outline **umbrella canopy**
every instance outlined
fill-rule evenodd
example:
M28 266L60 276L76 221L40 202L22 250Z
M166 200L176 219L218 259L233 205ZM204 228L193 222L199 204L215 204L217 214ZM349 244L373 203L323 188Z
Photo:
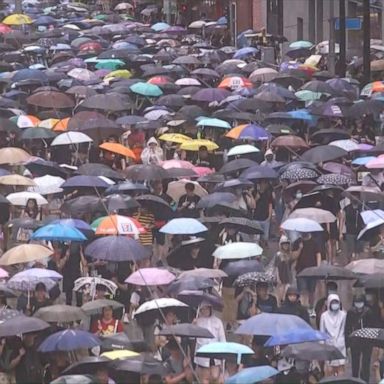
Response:
M128 148L118 143L113 143L105 142L98 147L101 148L101 149L127 157L135 159L136 157L134 153Z
M227 153L227 156L240 156L246 154L253 153L257 153L261 151L257 148L251 145L247 144L242 144L244 145L239 145L231 148Z
M237 242L235 243L230 243L219 247L214 251L213 256L221 260L226 259L241 259L253 257L261 255L263 253L263 249L259 245L255 243L245 242Z
M270 378L279 374L278 370L270 366L260 366L256 367L247 368L243 369L239 372L225 380L225 384L240 384L247 383L251 384L255 383L262 382Z
M165 169L159 166L149 165L131 165L124 171L127 179L135 181L142 180L140 181L149 180L159 180L164 179L168 177L168 175Z
M44 240L64 242L67 241L72 241L79 242L87 240L83 233L77 229L66 225L58 224L50 224L36 230L32 235L31 238L35 240Z
M317 342L304 342L306 343L290 345L285 348L282 353L282 356L286 358L292 358L297 360L306 361L310 361L314 360L321 361L344 359L345 357L340 351L339 349L331 345L325 344L321 344Z
M10 175L0 176L0 184L4 185L17 186L34 186L36 185L34 181L26 177L16 174L12 174Z
M182 302L176 299L170 298L159 298L161 299L156 299L148 301L144 303L136 310L135 315L136 316L142 315L142 314L150 312L157 311L160 309L171 308L180 307L185 308L183 309L188 308L188 306Z
M12 147L6 147L0 149L0 164L18 164L23 163L29 161L31 157L27 152L20 148Z
M359 260L355 260L351 262L347 265L345 267L346 269L351 271L356 274L372 274L376 273L380 274L384 274L384 260L377 259L373 258L369 258L367 259Z
M212 141L204 139L195 139L197 140L192 140L186 141L181 144L180 149L188 151L197 151L202 147L206 147L208 151L213 151L219 148L217 144Z
M125 281L125 282L130 284L143 286L150 285L148 286L159 285L165 285L170 284L174 279L175 281L176 276L167 270L158 268L140 268L129 276Z
M312 329L300 329L292 332L292 331L283 332L283 333L271 336L264 345L267 347L271 347L281 345L300 344L304 342L318 341L322 341L328 339L328 334L315 330L311 328Z
M101 345L101 340L91 333L79 330L70 329L66 329L66 330L55 333L49 336L42 342L38 348L38 351L46 353L46 352L63 351L73 351L79 349L90 348L88 349Z
M194 192L197 196L202 197L208 195L208 193L199 183L188 180L177 180L179 181L174 181L168 184L167 193L175 202L178 202L179 200L186 192L185 186L190 183L194 184L195 187Z
M242 260L238 261L230 262L224 267L223 271L229 275L227 276L239 276L245 274L249 272L261 272L263 271L263 267L261 263L257 260Z
M86 143L91 143L94 141L89 136L84 133L80 132L77 132L72 131L68 132L65 132L55 137L50 146L68 145Z
M318 146L310 149L305 152L301 157L302 160L311 162L316 163L324 162L334 160L348 155L348 152L342 148L335 146L321 145L323 146Z
M239 364L243 355L253 355L254 351L246 345L233 342L213 342L202 346L196 351L196 356L201 357L224 359L235 355Z
M35 200L38 206L40 206L48 204L48 202L44 197L37 193L33 192L17 192L7 195L7 199L12 205L19 206L26 206L29 199L30 200Z
M292 218L285 220L281 225L281 226L284 230L302 232L304 233L309 232L314 232L323 231L323 229L320 224L313 220L304 218Z
M66 180L61 186L61 188L65 189L66 188L77 188L75 189L82 188L108 188L109 184L97 176L92 176L80 175L78 176L74 176Z
M46 322L40 319L33 317L29 317L22 315L15 317L5 321L0 324L0 337L5 338L3 337L8 337L22 334L26 333L35 332L41 331L47 329L50 325Z
M124 307L124 305L118 302L113 300L103 299L97 299L88 302L82 305L81 310L88 315L92 315L101 314L103 308L107 307L111 307L112 309L116 309Z
M140 222L133 218L114 214L97 220L96 235L132 235L136 236L146 232L146 230L140 223Z
M41 245L35 244L23 244L12 248L3 254L0 258L0 265L10 265L27 263L45 259L52 255L53 251L50 249Z
M34 318L35 317L50 323L66 323L80 321L86 319L86 315L81 308L68 305L60 304L56 304L58 305L53 305L41 308L34 314Z
M159 331L159 335L166 336L176 336L194 338L214 338L211 332L207 329L193 324L185 323L181 323L169 326Z
M183 234L188 235L186 234L194 235L208 230L208 228L202 224L196 219L190 218L178 218L170 220L167 224L160 228L160 233L173 234Z
M326 264L322 264L322 265L315 267L306 268L297 275L300 277L308 277L314 279L320 279L341 280L353 280L357 278L355 274L351 271L345 268Z
M12 289L24 291L31 291L35 289L36 284L40 283L44 283L49 291L57 282L63 278L63 276L55 271L39 268L31 268L17 273L7 282L7 286Z
M304 218L315 221L319 223L331 223L336 221L336 216L335 216L330 212L329 211L317 208L300 208L302 209L297 209L292 212L288 217L290 219L300 218Z
M265 141L270 140L273 136L263 128L257 125L253 124L244 124L236 127L230 130L225 136L232 139L241 139L248 140Z

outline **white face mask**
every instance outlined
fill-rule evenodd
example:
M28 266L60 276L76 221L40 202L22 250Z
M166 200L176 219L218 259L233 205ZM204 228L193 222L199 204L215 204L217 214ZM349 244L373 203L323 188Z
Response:
M331 311L338 311L340 308L340 303L336 302L335 303L331 303L330 307Z
M364 306L364 302L355 302L354 305L357 309L362 309Z

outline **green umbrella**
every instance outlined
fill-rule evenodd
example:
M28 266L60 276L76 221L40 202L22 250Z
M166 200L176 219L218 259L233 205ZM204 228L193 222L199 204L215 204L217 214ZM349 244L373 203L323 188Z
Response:
M96 69L106 69L115 70L123 66L124 66L125 63L122 61L118 59L97 59Z
M27 140L30 139L50 139L55 137L56 133L45 128L39 127L33 127L31 128L26 128L21 135L21 139Z
M163 93L161 89L156 85L148 83L140 82L139 82L130 86L130 90L134 93L144 96L149 97L157 97L162 95Z
M103 220L108 216L102 216L104 217L100 217L94 220L91 224L91 227L95 232L97 228L98 227L102 220Z
M299 49L302 48L310 48L314 45L313 43L309 41L301 40L302 41L298 41L292 42L289 46L289 48Z
M299 100L304 101L310 101L319 100L323 94L319 92L315 92L308 90L301 90L297 92L296 91L295 95Z

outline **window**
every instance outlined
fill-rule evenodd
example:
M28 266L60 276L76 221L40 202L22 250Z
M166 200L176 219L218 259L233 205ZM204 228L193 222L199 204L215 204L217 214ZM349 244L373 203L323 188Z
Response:
M297 19L297 40L303 40L303 18L299 17Z

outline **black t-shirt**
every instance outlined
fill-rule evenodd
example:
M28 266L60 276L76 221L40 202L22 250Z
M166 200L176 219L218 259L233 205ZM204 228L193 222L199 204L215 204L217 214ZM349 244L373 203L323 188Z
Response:
M345 215L345 219L346 233L352 235L356 235L360 232L364 225L362 218L360 214L360 210L359 207L355 207L351 204L344 209Z
M264 221L268 219L269 215L269 205L273 203L272 188L268 187L265 191L261 192L259 198L256 202L256 207L254 211L254 219L260 221Z
M263 312L269 313L273 313L277 312L277 299L272 295L268 295L268 298L265 300L261 299L258 295L257 300L257 307Z
M297 250L301 242L303 245L303 247L297 261L296 266L296 270L297 274L306 268L313 267L317 266L317 259L316 257L317 253L321 253L317 243L312 237L308 240L304 240L300 239L295 242L293 249Z
M181 207L180 214L181 217L191 218L195 218L199 217L199 213L197 208L196 207L199 201L200 201L200 197L196 195L190 196L186 194L182 196L181 197L179 201L178 206L180 209ZM185 207L181 208L185 202L189 203Z

